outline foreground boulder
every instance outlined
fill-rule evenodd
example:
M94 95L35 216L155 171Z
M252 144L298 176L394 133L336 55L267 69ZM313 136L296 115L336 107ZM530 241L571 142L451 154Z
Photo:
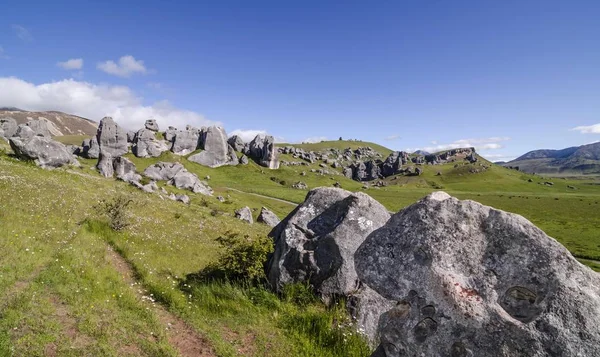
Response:
M126 131L122 128L110 117L104 117L99 124L97 132L97 140L100 148L100 152L107 153L114 157L120 156L125 154L128 152L127 137Z
M472 201L461 201L442 192L436 192L396 214L382 227L370 234L355 254L356 268L360 280L385 298L398 302L396 306L381 316L379 323L380 345L373 357L420 356L488 357L495 356L596 356L600 345L600 276L577 262L565 248L521 216L497 210Z
M250 208L246 206L235 211L235 217L250 224L254 223L253 222L252 212Z
M39 166L43 168L54 168L72 164L78 164L69 150L63 144L46 137L40 136L35 136L29 137L24 134L24 138L18 137L13 137L9 139L10 146L16 155L22 159L33 160ZM24 129L23 133L32 131Z
M251 157L257 161L259 165L273 169L279 169L279 162L277 158L277 151L274 146L274 139L272 136L258 135L250 142L246 154Z
M41 136L49 138L51 138L51 133L48 126L48 122L46 120L38 119L32 119L34 120L29 120L25 125L31 128L36 136Z
M2 136L8 139L16 134L18 127L18 125L15 119L8 117L4 118L0 118L0 128L3 132Z
M141 175L137 174L135 164L128 159L123 157L118 157L113 160L113 164L114 172L117 178L123 181L131 183L132 182L138 182L142 179Z
M228 165L238 165L238 159L233 148L227 143L227 136L223 127L211 126L204 132L200 140L200 144L203 151L197 154L190 156L187 160L206 166L213 168Z
M284 219L270 234L274 240L275 250L267 265L267 276L271 285L277 290L290 283L309 282L316 293L326 302L332 301L337 296L347 297L352 301L353 313L360 327L370 339L374 339L377 323L373 318L388 310L393 305L369 289L362 286L354 267L354 253L369 234L386 223L390 216L387 210L383 206L366 194L360 193L352 193L343 189L322 187L312 190L307 195L306 200Z
M82 145L81 152L81 156L82 156L89 159L98 159L100 154L100 148L96 136L92 137L93 138L83 140Z
M260 222L265 224L271 227L273 227L277 226L280 222L280 220L278 216L274 213L265 207L262 207L258 217L257 218L257 222Z

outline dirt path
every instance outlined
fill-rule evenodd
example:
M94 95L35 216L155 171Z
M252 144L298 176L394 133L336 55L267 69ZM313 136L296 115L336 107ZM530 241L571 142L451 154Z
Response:
M161 323L165 327L168 341L178 352L182 357L215 357L216 355L209 342L180 318L169 312L165 307L158 303L151 303L151 307ZM111 247L107 245L107 254L116 270L120 273L126 283L130 285L132 289L141 300L148 300L148 296L135 277L135 273L127 261Z
M233 191L240 193L251 195L264 198L273 200L277 201L291 205L296 206L298 206L298 204L290 201L288 201L281 199L268 196L254 193L247 192L232 188L228 187L224 187L225 189Z

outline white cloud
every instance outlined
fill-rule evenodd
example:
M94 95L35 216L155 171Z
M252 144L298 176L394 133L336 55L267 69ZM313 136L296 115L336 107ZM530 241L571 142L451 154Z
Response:
M384 138L387 141L392 141L396 140L400 138L400 135L394 134L396 135L391 135Z
M156 119L162 129L171 126L182 128L189 124L197 127L220 124L208 120L198 113L173 107L168 101L161 101L150 104L145 104L142 98L136 95L129 87L123 86L99 85L87 82L70 79L36 85L14 77L0 77L0 106L11 106L34 111L57 110L98 121L105 116L111 116L122 126L131 130L142 128L146 119L152 118Z
M267 131L265 130L261 130L251 129L247 130L243 129L237 129L228 134L231 136L237 135L238 136L245 142L249 142L253 140L257 135L268 135Z
M489 137L491 138L467 139L462 139L446 144L434 144L434 146L423 147L414 149L405 149L409 152L413 152L417 150L421 150L433 153L450 149L470 147L475 147L477 151L486 150L493 150L503 148L502 142L510 140L510 138L506 137Z
M501 161L505 161L506 162L514 160L517 157L504 154L491 154L487 153L482 155L485 159L486 159L493 162Z
M83 68L83 59L79 58L75 58L77 59L70 59L64 62L58 62L57 65L58 66L64 69L69 70L78 70Z
M13 24L11 27L19 39L20 39L26 42L30 42L33 41L33 37L29 30L26 28L22 26L17 24Z
M323 136L316 136L314 137L310 137L305 139L300 142L305 143L318 143L322 141L327 141L328 139L327 137Z
M111 60L110 60L96 64L98 69L107 73L110 74L122 77L128 77L135 73L144 74L148 72L142 60L136 60L132 55L127 55L120 58L117 63Z
M9 59L9 58L8 54L7 56L2 46L0 46L0 59Z
M600 123L588 126L580 126L570 129L572 131L578 131L583 134L600 134Z

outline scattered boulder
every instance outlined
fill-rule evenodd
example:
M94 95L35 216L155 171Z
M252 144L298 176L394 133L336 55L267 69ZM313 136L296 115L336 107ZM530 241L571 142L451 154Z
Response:
M114 158L113 163L114 172L117 178L123 181L127 182L140 181L142 177L136 172L136 168L135 164L128 159L123 157Z
M248 157L246 155L242 155L239 160L239 163L243 165L247 165L249 162Z
M177 131L172 135L174 135L173 144L171 150L174 153L178 155L186 155L198 149L199 145L201 131L197 129L193 128L190 130L181 130Z
M265 207L262 207L258 217L257 218L257 222L260 222L265 224L271 227L273 227L278 226L276 225L280 223L280 220L275 213L274 213Z
M110 117L104 117L99 124L97 134L97 139L101 153L108 153L113 157L117 157L125 154L128 152L127 137L127 133Z
M241 137L237 135L234 135L227 140L228 144L237 152L241 152L243 151L246 144L245 143Z
M132 150L133 154L137 157L143 158L152 157L158 157L164 152L170 150L166 142L162 140L158 140L154 131L147 129L140 129L137 133L134 141Z
M206 131L200 141L203 151L197 154L190 156L187 160L206 166L213 168L219 167L225 165L238 165L238 159L233 148L227 143L227 137L225 131L222 127L210 126Z
M168 198L174 201L178 201L184 203L184 204L188 204L190 203L190 199L187 195L181 194L175 194L171 193L168 197L167 195Z
M112 157L109 153L101 153L98 162L96 166L99 171L101 175L107 178L112 178L114 174L113 158Z
M145 121L145 129L147 129L154 132L158 132L159 131L159 127L157 122L153 119L149 119Z
M135 140L136 134L136 132L134 131L127 131L127 142L133 144Z
M252 212L249 207L246 206L235 211L235 217L241 220L245 221L250 224L254 223L253 222Z
M3 132L2 136L8 139L8 138L12 137L16 134L18 127L16 120L12 118L8 117L4 118L0 118L0 128Z
M213 190L206 183L201 181L195 174L188 172L185 168L176 173L168 183L180 189L189 190L195 193L198 193L209 196L212 196Z
M271 136L257 135L250 143L246 154L256 160L260 166L268 167L270 169L279 169L279 161L277 158L277 151L274 146L274 138Z
M168 142L173 142L175 137L178 130L174 127L173 126L169 126L167 130L164 133L164 139Z
M179 163L169 162L160 162L146 168L143 173L145 176L155 180L162 180L166 181L170 180L180 171L185 169L183 165Z
M28 126L24 124L20 124L17 129L15 136L23 140L27 141L34 137L35 135L34 131Z
M96 136L92 137L93 138L83 140L82 144L81 155L82 156L89 159L98 159L100 155L100 149L98 141Z
M26 137L12 137L8 140L14 153L20 158L28 160L32 160L40 167L49 169L73 164L77 165L78 162L64 145L47 137L39 136L34 136L28 137L28 135L33 133L33 129L26 127L29 129L22 129L21 134Z
M386 208L364 193L355 193L335 188L323 187L312 190L308 193L304 202L285 218L270 234L274 241L275 249L266 266L267 277L272 287L279 291L287 284L302 282L308 282L316 293L327 303L339 296L348 297L352 302L354 316L357 320L359 327L373 340L377 324L372 318L390 309L394 305L362 285L354 267L354 253L369 234L386 223L390 216Z
M292 185L292 188L296 189L307 190L308 190L308 185L306 183L299 181Z
M384 226L371 233L358 249L354 257L359 279L382 296L397 303L379 318L380 346L372 356L384 357L401 356L588 356L597 354L600 343L600 276L580 263L561 245L521 216L494 209L469 200L461 201L442 192L436 192L394 215Z
M227 200L222 196L217 196L217 200L222 203L223 203Z
M51 133L48 126L48 122L46 120L40 119L32 119L34 120L29 120L25 125L31 128L36 136L41 136L49 138L51 138Z

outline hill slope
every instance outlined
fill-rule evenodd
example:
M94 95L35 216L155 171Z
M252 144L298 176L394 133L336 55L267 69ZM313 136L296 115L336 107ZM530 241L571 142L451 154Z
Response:
M69 114L57 111L52 111L36 112L26 111L16 108L0 108L0 118L9 117L15 119L18 124L23 124L30 120L37 119L46 120L49 124L50 131L53 136L74 135L79 135L92 136L96 134L98 124L92 120Z
M592 174L600 174L600 142L576 147L572 147L560 150L537 150L529 152L514 160L504 164L506 166L518 166L521 171L532 173L581 175Z

